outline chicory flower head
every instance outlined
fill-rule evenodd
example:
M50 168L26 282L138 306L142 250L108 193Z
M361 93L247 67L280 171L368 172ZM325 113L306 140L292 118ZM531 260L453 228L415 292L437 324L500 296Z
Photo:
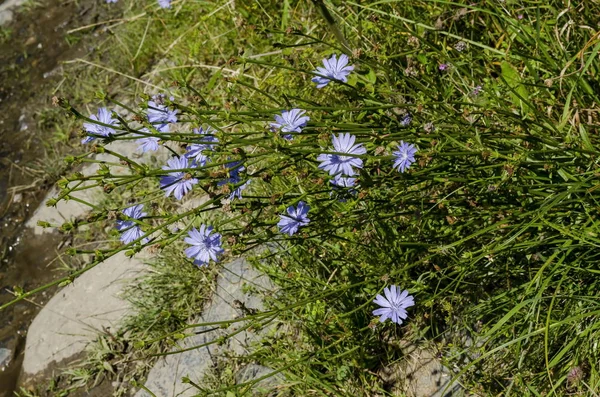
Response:
M150 151L154 151L158 150L160 138L152 136L137 135L141 137L135 141L139 144L137 150L143 153ZM144 128L139 131L149 133L151 132L146 128Z
M164 189L167 197L171 195L171 193L179 200L192 189L193 185L198 183L198 179L192 177L189 173L182 171L175 171L165 176L161 177L160 184L161 189ZM163 170L181 170L189 167L187 158L183 157L175 157L167 160L167 166L162 167Z
M170 9L171 7L171 0L158 0L158 3L161 8L166 9Z
M350 177L344 177L340 174L336 174L330 182L333 186L333 191L329 192L331 197L334 193L334 192L338 193L338 201L342 202L346 202L346 199L353 195L357 194L357 190L353 188L356 184L357 180L358 179Z
M409 144L401 141L397 151L394 151L392 154L396 157L393 166L395 168L400 172L404 173L408 169L415 160L414 156L418 150L413 144Z
M250 182L250 180L247 180L247 181L235 189L228 197L229 200L231 201L235 199L236 198L241 199L242 197L242 191L246 189L248 186Z
M93 123L83 123L83 126L87 133L105 137L115 133L115 129L110 127ZM97 115L91 115L90 119L97 121L101 123L114 126L118 124L118 121L112 118L111 112L105 108L99 108ZM96 139L96 136L88 136L81 141L82 144L86 144Z
M277 225L282 233L289 234L290 236L294 234L298 231L299 227L305 226L309 224L310 220L307 216L310 208L304 201L299 201L297 207L291 206L287 208L287 214L280 215L280 220Z
M329 172L330 175L344 174L348 176L356 175L353 167L362 168L363 166L363 160L353 156L365 154L367 149L360 144L355 144L356 137L347 133L343 134L340 133L337 138L334 134L332 137L332 141L334 148L332 151L349 154L348 155L330 154L322 154L317 157L317 160L322 162L318 167Z
M405 127L409 126L412 121L412 115L409 113L407 113L403 118L400 123L403 127Z
M483 91L483 87L480 85L478 85L472 90L470 94L472 97L476 97Z
M191 245L191 247L186 248L184 252L188 258L194 259L194 264L200 267L207 266L210 260L218 263L218 256L222 254L224 251L221 245L221 234L217 233L218 232L213 233L213 227L202 224L199 230L194 228L188 232L188 236L183 240L187 243Z
M385 297L379 294L378 294L373 302L380 306L380 308L373 311L373 315L380 316L380 322L384 322L389 318L393 323L402 324L403 320L407 318L407 314L406 309L409 307L414 306L414 299L407 290L402 291L398 286L392 285L388 288L384 288Z
M145 234L140 228L134 221L130 220L117 220L117 231L123 232L120 239L124 244L128 244L132 242L141 238ZM143 204L139 204L127 208L122 211L123 214L132 219L138 220L147 215L143 210L144 206ZM140 242L143 244L147 243L149 239L145 238Z
M337 187L342 188L350 188L355 186L356 182L356 178L348 177L344 177L339 174L338 174L334 176L334 178L329 182L332 184Z
M164 94L162 95L155 95L148 103L147 113L148 121L160 132L164 133L169 132L169 123L177 123L177 109L171 110L164 103Z
M195 143L188 145L187 150L185 157L192 159L196 166L205 166L208 161L209 161L209 157L205 153L208 151L214 150L214 143L218 142L218 139L212 134L217 131L209 127L205 130L201 127L197 129L192 129L195 134L203 135L199 142L201 143Z
M217 186L222 186L226 184L231 184L235 185L241 182L240 172L244 171L245 167L243 166L241 161L236 161L227 164L226 167L229 174L229 178L222 180L217 183ZM228 199L232 200L236 198L241 199L242 197L242 191L246 189L250 181L248 180L243 184L238 187L229 195Z
M305 110L297 109L292 109L289 111L283 111L281 115L275 115L275 122L270 124L272 130L278 130L285 133L293 132L300 133L310 119L308 116L304 116ZM282 137L288 140L292 140L293 138L291 134L287 134Z
M354 70L354 66L348 65L349 58L344 53L339 58L334 54L328 59L323 59L323 67L319 67L313 72L320 75L312 78L312 82L317 83L317 88L322 88L329 84L332 80L336 80L344 82L347 82L347 76Z

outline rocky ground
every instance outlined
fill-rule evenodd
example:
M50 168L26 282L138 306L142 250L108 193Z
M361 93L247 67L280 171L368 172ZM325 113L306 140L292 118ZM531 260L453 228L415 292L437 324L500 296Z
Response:
M55 258L58 248L65 244L64 238L56 233L37 235L24 224L38 206L60 172L62 166L49 151L55 150L51 142L56 138L53 123L56 110L52 110L51 101L52 95L65 89L62 62L82 55L91 50L97 38L90 34L87 39L72 43L65 38L69 29L92 23L108 11L92 0L75 3L46 0L34 3L21 0L9 0L0 4L0 226L0 305L12 300L15 285L28 290L44 284L57 277ZM48 291L29 301L20 303L2 311L0 319L0 396L12 395L23 356L24 343L27 327L42 305L51 297L52 291ZM77 136L79 131L69 130L62 139L66 141Z

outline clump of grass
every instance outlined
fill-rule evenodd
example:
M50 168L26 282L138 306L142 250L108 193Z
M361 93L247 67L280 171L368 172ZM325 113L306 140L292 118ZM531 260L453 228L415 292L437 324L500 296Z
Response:
M368 395L389 393L393 385L382 385L378 371L403 359L402 345L409 340L438 344L444 359L468 389L487 394L518 392L528 395L577 393L593 395L600 382L597 371L598 312L596 270L598 149L595 82L599 46L588 27L597 24L598 6L590 5L568 8L553 0L543 7L526 1L507 4L461 5L435 1L316 4L330 13L325 24L314 7L301 4L236 4L236 9L220 9L210 16L225 33L210 38L214 45L231 38L256 44L255 49L226 46L214 62L229 60L219 69L189 63L188 54L202 54L209 63L208 49L199 45L202 20L184 30L185 21L197 11L196 5L186 4L175 14L164 14L169 27L163 53L177 63L160 69L176 83L176 100L167 104L178 109L183 123L215 126L219 143L208 166L187 168L209 200L180 218L166 212L144 225L146 231L163 233L153 242L160 249L171 250L186 230L205 221L215 225L234 254L268 243L280 247L276 260L260 266L280 288L276 297L266 299L271 311L294 332L281 332L251 357L287 375L289 391L303 396L309 393ZM356 193L331 191L330 176L318 168L317 156L330 147L330 133L352 133L367 150ZM124 328L155 332L156 350L193 310L183 307L173 322L160 320L151 304L164 288L181 303L190 284L167 288L162 277L137 291L142 314ZM388 284L400 285L414 294L417 305L409 311L408 325L381 324L371 315L373 298ZM347 82L316 90L309 79L322 58L345 50L346 43L352 50L352 62L357 68ZM305 109L312 120L289 142L267 128L274 115L295 107ZM292 237L283 236L276 227L279 215L302 200L310 204L310 224ZM133 174L122 178L105 171L93 179L109 187L156 179L165 173L157 169L139 169L133 160L121 159ZM226 201L232 187L217 184L227 176L226 163L241 161L253 186L238 200ZM392 170L393 152L401 141L418 146L417 160L405 174ZM156 136L185 147L195 136L180 131ZM155 184L145 195L147 203L162 192ZM132 139L128 125L122 133L105 140ZM243 35L224 22L226 16L245 29ZM122 249L140 249L130 245L100 252L106 257ZM225 217L206 215L209 209L233 213ZM186 223L182 231L168 231L169 224ZM214 392L231 391L229 385Z

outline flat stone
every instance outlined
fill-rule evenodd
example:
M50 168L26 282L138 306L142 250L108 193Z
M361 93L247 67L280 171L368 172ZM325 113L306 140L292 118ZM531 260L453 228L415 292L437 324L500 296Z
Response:
M11 350L9 349L4 348L0 348L0 370L2 370L9 365L12 360L13 355Z
M264 393L275 391L279 385L283 383L285 377L280 373L270 375L275 371L271 368L256 364L252 363L245 366L235 374L235 383L239 385L258 380L263 377L267 378L257 381L253 386L253 395L265 395Z
M250 351L252 344L261 340L265 331L247 329L218 344L212 344L161 358L150 371L145 386L157 396L172 396L185 397L197 395L198 390L192 386L182 382L182 377L187 377L198 385L202 385L204 376L213 364L217 363L219 357L235 355L240 356L247 355ZM262 300L255 295L244 293L242 288L244 284L253 286L259 290L270 290L272 286L269 279L255 270L244 258L239 258L225 264L217 280L216 286L211 301L205 308L202 314L194 323L203 323L223 321L244 317L248 312L262 309ZM242 328L245 324L239 321L224 329L217 326L205 326L194 328L195 335L185 338L177 349L173 349L172 352L194 347L208 343ZM134 397L151 397L146 391L140 390Z
M13 10L23 4L27 0L7 0L0 4L0 26L4 26L11 22L14 16Z
M0 11L0 26L4 26L8 24L12 21L14 17L14 12L13 14L12 10L2 10L4 11Z
M26 222L26 226L32 228L36 235L53 232L54 228L43 228L37 225L39 221L46 221L53 225L60 226L65 222L74 220L87 214L91 211L91 207L75 200L61 200L53 207L47 207L48 200L57 197L59 192L58 188L54 187L46 196L41 204L32 215L30 219ZM139 144L132 140L121 140L123 141L113 142L105 146L105 148L132 159L139 163L151 163L153 156L156 161L166 161L170 153L165 148L161 148L154 156L148 155L142 156L137 150ZM92 188L78 191L71 195L92 204L96 204L104 193L100 187ZM89 163L83 167L80 171L85 176L96 174L101 165L97 163ZM95 156L95 160L110 162L119 162L119 159L108 153L102 153ZM129 173L128 167L124 167L111 166L112 174L121 175ZM89 182L88 185L94 184L96 182Z
M130 312L130 304L119 296L125 286L139 276L147 268L142 261L140 252L137 257L128 258L120 252L89 270L58 292L45 306L35 318L28 331L23 364L23 371L26 378L41 372L53 362L68 364L68 359L82 353L88 344L96 338L105 328L116 329L121 319Z
M453 382L453 375L430 350L425 349L412 345L407 345L403 351L406 357L401 363L391 368L386 368L383 375L387 383L394 383L393 390L393 395L407 397L458 397L464 395L463 391L459 384L455 379Z

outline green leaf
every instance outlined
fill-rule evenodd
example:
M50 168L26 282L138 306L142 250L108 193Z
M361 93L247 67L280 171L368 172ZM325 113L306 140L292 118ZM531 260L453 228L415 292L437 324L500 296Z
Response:
M528 111L528 106L523 100L529 100L529 93L527 89L521 82L521 77L518 71L514 66L504 60L501 64L501 70L502 76L510 87L511 91L510 95L515 105L521 107L524 113Z
M218 70L211 78L207 84L206 87L206 91L209 92L213 89L216 84L217 80L221 77L222 73L222 70Z
M138 340L133 343L133 347L136 349L141 349L145 346L145 342L142 340Z

